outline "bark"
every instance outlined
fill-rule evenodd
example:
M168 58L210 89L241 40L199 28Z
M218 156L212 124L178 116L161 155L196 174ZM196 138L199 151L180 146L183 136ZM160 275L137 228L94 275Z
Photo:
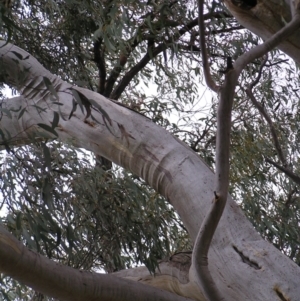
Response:
M209 209L213 198L214 174L199 157L188 147L163 129L142 116L115 103L94 92L73 86L63 81L46 70L31 56L19 48L9 44L0 48L1 66L5 73L5 81L18 88L23 96L4 101L1 108L27 108L19 120L19 112L10 112L11 116L3 114L0 124L0 145L30 143L31 139L42 139L45 135L56 137L37 124L47 124L51 127L55 111L61 115L55 130L61 140L92 151L130 170L144 179L155 189L167 198L179 214L192 239L196 238L200 225ZM297 265L261 238L239 208L229 196L227 205L213 239L209 253L210 271L219 289L228 300L281 300L298 300L300 292L298 282L300 270ZM15 277L22 282L27 283L28 275L32 271L31 267L24 264L24 257L18 257L18 252L2 252L0 258L0 271ZM57 291L61 288L61 284L53 270L49 268L48 260L39 256L39 261L36 261L36 269L40 271L39 277L33 279L30 285L41 292L50 293L39 283L51 280L51 287ZM179 287L176 292L186 293L185 285L170 268L165 287ZM86 102L82 113L79 104L72 114L74 89L85 96L84 100L93 104L91 108ZM68 273L69 281L64 284L64 290L70 291L73 287L73 277L77 282L75 273ZM0 247L5 250L10 241L9 235L1 234ZM191 266L188 280L189 286L194 287L194 270ZM117 288L126 291L128 284L121 283ZM118 296L111 292L111 300L118 300ZM201 293L196 293L195 300L201 300ZM99 296L104 298L103 290L98 290ZM156 279L150 277L149 284L155 283ZM96 276L90 276L91 282ZM187 275L186 271L179 273ZM1 47L5 42L0 42Z
M246 2L248 1L226 0L224 1L226 6L238 21L242 25L260 37L265 40L281 29L287 23L291 20L293 10L288 3L296 3L299 1L277 0L257 0L257 5L250 9L234 4L238 2ZM280 49L292 58L298 63L300 63L300 31L298 30L285 41L277 47Z
M188 301L189 299L181 297L161 289L157 289L138 283L104 274L94 274L88 271L78 270L59 264L44 257L28 249L24 246L6 230L1 225L0 230L0 271L30 286L36 290L50 296L61 300L76 301L87 300L100 301L122 300L126 301L137 300L158 301L156 300L167 301Z

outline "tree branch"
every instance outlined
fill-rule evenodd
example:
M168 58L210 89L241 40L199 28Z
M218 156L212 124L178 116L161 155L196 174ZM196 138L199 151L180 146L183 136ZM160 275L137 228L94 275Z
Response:
M203 19L204 21L212 18L218 18L216 19L225 18L232 18L232 15L228 14L225 12L211 12L213 13L208 13L203 15ZM184 25L183 26L179 31L180 36L182 36L182 35L196 26L199 25L199 16L188 23Z
M275 148L278 156L283 165L284 166L281 166L270 159L268 158L264 159L267 160L265 161L271 164L283 172L295 182L295 183L300 184L300 177L294 173L291 169L287 167L287 162L282 150L274 125L270 117L267 113L265 109L256 99L252 91L252 89L259 81L261 77L263 67L265 66L268 59L267 55L260 67L257 78L252 82L246 90L246 92L250 99L254 105L259 111L269 125Z
M148 47L148 50L144 57L133 67L126 73L120 82L111 94L111 98L115 100L117 100L128 85L130 83L134 76L138 74L138 72L142 70L147 64L147 63L160 53L164 51L167 47L166 45L162 43L156 47Z
M295 200L295 198L293 197L296 192L298 192L297 187L296 185L292 190L291 189L287 195L287 201L285 202L285 206L288 208ZM293 256L291 257L289 258L291 258L295 257Z
M289 168L281 166L275 162L268 158L266 158L265 161L271 164L283 172L295 182L295 183L300 184L300 177L291 171Z
M219 87L216 84L211 75L210 70L207 53L205 41L204 19L203 12L204 0L198 0L198 9L199 17L198 15L199 20L199 24L200 46L202 59L203 67L204 74L207 85L207 86L215 92L218 92Z
M168 41L164 42L166 43L162 43L153 49L150 56L148 52L145 55L138 63L127 72L117 86L110 95L110 98L117 100L128 85L134 76L146 66L148 62L152 60L156 56L160 53L167 49L173 43L168 43ZM196 18L184 25L183 25L173 37L168 40L172 41L176 41L182 36L189 31L194 27L198 25L198 18ZM231 18L232 16L226 13L218 12L213 12L215 13L210 13L203 15L203 20L207 20L211 18ZM149 37L145 37L141 40L149 40ZM180 24L177 25L180 26ZM149 47L148 50L149 52Z
M204 34L203 9L203 0L198 0L199 14L199 23L201 51L205 76L208 86L216 92L220 90L220 98L217 117L217 131L216 154L216 171L215 175L216 187L213 203L208 213L202 223L198 234L196 240L194 247L192 260L196 283L202 288L207 299L217 301L226 300L222 296L211 275L208 265L208 253L212 239L225 207L227 199L229 184L229 165L230 143L231 119L231 114L235 88L238 76L232 68L231 58L228 64L228 69L225 75L225 81L221 89L216 85L211 76L207 57Z
M104 58L102 53L101 50L102 39L100 37L98 40L94 42L94 60L98 68L99 80L98 90L97 92L101 94L103 94L105 88L106 76L106 70Z
M222 215L226 204L228 194L229 182L229 166L230 144L231 118L231 114L235 88L237 81L237 76L234 70L230 70L225 76L225 81L220 90L220 99L218 108L217 121L216 161L216 166L215 179L216 185L215 196L212 202L212 205L201 226L194 246L193 255L193 267L195 270L197 275L196 280L205 293L208 300L215 300L213 301L225 300L221 295L212 277L208 268L208 253L212 238Z
M268 39L263 43L253 48L249 51L245 53L237 59L234 65L237 74L240 74L246 65L251 62L255 59L260 57L266 54L296 31L300 26L300 6L298 1L295 7L294 12L291 21L285 26ZM271 132L277 152L281 161L286 165L286 161L281 150L274 127L271 127ZM299 177L292 172L292 171L285 167L282 167L270 159L266 159L272 164L282 171L297 183ZM249 96L254 102L265 118L268 123L272 125L272 121L269 117L260 105L253 96L251 89L248 89Z
M105 301L120 301L142 300L155 301L159 300L166 301L188 301L190 299L179 296L175 294L130 280L124 279L110 275L93 273L89 271L79 270L57 263L33 251L28 249L22 244L2 226L0 226L0 266L2 272L46 295L54 298L58 298L63 301L80 301L84 300Z
M235 26L228 28L224 28L219 30L205 31L204 33L206 36L219 34L222 33L226 33L236 30L244 29L246 28L240 25L239 26ZM196 35L194 36L199 36L199 32L198 32L194 34Z
M14 135L20 143L28 143L34 138L44 138L47 132L37 125L46 124L51 128L54 112L60 112L60 121L55 129L62 141L87 149L104 156L141 177L151 186L168 199L180 216L189 233L191 240L195 241L205 211L214 189L213 184L214 176L211 171L198 155L166 131L141 115L122 107L94 92L68 84L49 72L30 55L25 51L13 45L0 41L0 54L2 66L7 72L6 82L17 87L23 96L4 101L8 106L13 104L15 109L26 106L26 110L20 119L17 110L11 111L12 118L4 114L0 121L0 128L9 130L10 136L0 135L0 144ZM291 272L280 283L284 296L292 300L298 300L300 270L298 266L278 251L270 244L261 238L232 199L228 199L229 203L220 222L220 231L216 231L210 254L212 275L219 288L229 300L242 300L249 299L249 291L254 300L275 300L278 296L274 289L285 268ZM18 276L20 281L31 281L47 290L51 289L52 279L46 278L44 269L37 277L33 280L32 260L28 266L14 266L11 256L16 256L15 262L22 261L19 251L13 247L16 252L12 254L4 236L0 234L0 249L7 253L0 253L0 267L9 273L11 267ZM93 101L91 116L87 119L86 112L82 112L79 106L71 119L67 119L73 109L74 89L83 94L85 98ZM239 250L247 249L247 254L263 267L263 274L254 269L248 268L242 260L237 260L237 253L231 246L237 246ZM97 278L94 289L107 294L115 291L118 287L116 282L106 289L104 283L98 281L106 278ZM73 290L77 292L76 281L63 279L61 292ZM60 275L60 265L54 264L55 272L52 276ZM231 80L236 80L236 73L233 69L225 77L231 76ZM131 292L131 287L123 286L125 296ZM47 77L51 83L52 91L44 84ZM246 282L248 286L241 290L240 284ZM23 76L19 76L22 70L29 70ZM52 102L56 93L59 102ZM126 131L120 132L120 124ZM86 286L85 290L90 292L90 286ZM190 291L190 285L184 288ZM94 109L101 106L101 111ZM32 255L39 261L39 256ZM37 106L44 110L39 112ZM177 296L171 295L174 301ZM261 257L261 250L265 252ZM82 285L81 278L78 285ZM247 281L254 278L256 281ZM93 273L88 272L92 278ZM285 286L290 288L287 292Z
M235 89L239 75L245 66L254 59L265 54L273 48L296 29L300 26L300 18L298 12L289 24L270 38L264 43L252 49L237 59L235 69L231 68L231 58L225 76L225 81L220 91L220 101L218 109L217 132L216 165L216 189L215 196L212 207L202 223L194 246L193 261L193 268L196 274L195 281L203 290L208 300L224 300L219 291L212 277L208 268L208 259L207 257L211 241L226 204L229 184L229 154L231 121L231 113ZM203 12L203 0L198 0L199 16L200 44L206 81L209 87L215 91L218 91L217 87L212 78L210 73L205 46Z
M123 68L127 62L129 56L139 43L141 42L136 37L133 43L130 48L131 49L128 49L130 47L125 47L127 48L124 52L121 51L120 55L119 60L116 65L111 72L111 73L107 80L105 89L103 95L106 97L111 97L109 98L115 99L110 95L113 89L113 87L119 76Z
M286 160L281 147L279 141L274 125L270 117L263 106L257 101L252 91L253 87L258 83L261 77L263 67L264 67L268 59L267 55L260 67L257 78L250 84L246 90L246 93L249 97L253 104L259 111L268 124L270 128L271 134L274 144L276 150L279 158L283 165L286 166L287 164Z
M255 59L261 57L266 54L273 49L280 43L285 40L299 28L300 24L300 8L298 8L292 19L289 23L277 32L263 43L253 48L239 57L235 62L234 67L239 74L243 70L247 64L251 62Z

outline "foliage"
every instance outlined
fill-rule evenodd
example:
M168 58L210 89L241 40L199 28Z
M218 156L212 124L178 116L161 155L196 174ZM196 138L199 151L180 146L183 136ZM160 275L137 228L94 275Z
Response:
M300 265L300 239L298 234L299 216L299 197L298 184L265 160L271 159L283 166L285 165L297 175L299 168L298 152L297 148L299 136L299 106L297 93L298 85L295 79L297 68L294 63L281 56L278 52L275 52L265 68L260 83L255 89L256 98L260 100L266 111L272 119L280 145L282 149L285 162L282 163L270 132L270 128L265 119L254 110L246 94L241 88L240 95L244 108L251 108L246 110L242 109L236 119L233 134L232 159L232 185L236 187L234 194L241 202L242 207L258 231L278 248Z
M7 225L17 236L23 236L28 246L46 255L78 268L91 269L104 269L110 271L132 266L133 263L146 263L151 271L154 267L151 263L160 258L170 251L178 248L178 222L173 210L169 208L164 200L144 184L123 170L104 171L101 167L91 164L94 160L85 153L53 143L41 143L12 151L12 155L6 155L3 164L2 186L3 198L8 210Z
M13 150L3 158L2 165L1 189L3 193L3 201L8 212L4 222L10 231L22 240L30 248L36 250L50 258L74 267L89 270L112 272L143 263L153 272L159 260L172 252L186 248L186 234L173 210L169 206L164 199L151 190L142 182L123 170L115 169L109 172L94 164L93 158L86 153L52 142L50 143L41 143Z
M217 100L209 93L199 96L203 90L201 64L199 54L197 10L193 1L134 1L130 0L94 1L56 1L48 0L36 1L13 1L12 5L1 9L1 35L32 54L49 70L70 82L87 88L119 101L168 129L184 141L208 163L210 167L214 168L216 109ZM153 272L158 260L174 251L188 248L189 242L178 217L164 200L133 175L115 167L111 172L99 168L90 155L55 142L46 142L11 150L2 158L1 181L2 201L8 212L3 219L9 229L30 247L54 259L75 267L94 270L103 269L109 272L143 263ZM254 61L243 73L237 90L233 113L231 167L231 192L260 233L299 264L300 260L298 227L299 211L299 198L298 185L278 169L266 162L266 158L281 163L270 134L270 127L246 94L246 88L257 76L261 61ZM263 106L273 121L288 166L297 174L298 169L299 115L297 66L276 50L270 54L259 83L253 90L255 97ZM214 78L219 84L223 79L223 72L227 55L236 58L242 53L261 42L256 36L241 27L228 12L221 1L207 1L205 20L209 56ZM19 287L19 293L10 293L11 299L25 295L25 288ZM12 281L6 280L8 291L16 285Z

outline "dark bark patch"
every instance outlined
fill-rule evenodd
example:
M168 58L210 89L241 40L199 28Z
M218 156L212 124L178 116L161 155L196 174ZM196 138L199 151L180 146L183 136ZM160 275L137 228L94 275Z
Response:
M234 251L238 254L239 254L239 255L244 263L257 270L261 269L261 267L255 262L248 257L244 255L242 251L238 250L236 246L233 246Z
M246 10L250 10L251 9L257 5L257 0L232 0L232 2L234 5Z
M275 286L274 289L276 293L280 299L282 301L290 301L290 298L285 297L283 293L281 291L278 286Z

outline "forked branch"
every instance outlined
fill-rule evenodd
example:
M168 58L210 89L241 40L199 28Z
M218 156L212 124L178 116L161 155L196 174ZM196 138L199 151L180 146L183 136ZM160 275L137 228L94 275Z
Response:
M281 42L285 40L297 30L299 29L300 25L300 7L297 7L292 19L289 23L277 32L263 43L253 48L239 57L235 62L234 67L239 74L244 68L245 68L247 64L258 58L263 56L280 44Z
M155 42L159 44L156 47L153 43L148 46L147 52L141 60L128 71L114 88L109 97L115 100L118 99L129 84L133 78L135 76L154 58L161 53L168 49L174 42L178 41L180 37L181 37L194 28L198 23L200 19L196 18L185 24L171 37L169 39L159 43L156 40ZM225 13L215 12L217 13L208 13L204 15L202 13L202 22L211 18L231 18L231 16ZM143 36L143 40L149 40L149 37ZM186 51L194 51L187 47Z
M234 66L231 66L231 57L225 73L225 81L220 90L211 77L205 45L203 14L203 0L198 0L199 16L200 43L205 77L208 86L215 91L220 91L220 97L217 120L217 134L216 157L216 171L215 175L216 187L213 203L209 212L203 221L194 246L192 261L192 267L195 273L195 280L206 296L207 300L219 301L226 299L220 293L212 277L208 268L208 253L211 241L224 210L227 199L229 184L229 160L231 121L231 113L235 89L239 75L246 65L255 59L262 56L267 53L296 30L300 25L299 7L293 17L292 21L262 44L252 49L238 58ZM252 84L255 85L259 78Z
M231 120L231 114L235 88L237 81L237 76L235 71L232 66L231 58L228 59L227 69L225 75L225 81L221 89L217 86L211 76L207 56L205 45L203 14L203 0L198 0L199 12L200 41L203 65L206 81L209 87L213 90L220 93L220 97L217 116L216 167L215 179L216 185L215 195L213 199L211 208L201 225L194 247L192 261L192 266L195 272L196 279L195 280L198 285L202 289L207 300L221 301L226 299L221 294L212 277L208 267L208 253L211 242L216 229L223 212L227 199L229 183L229 162L230 142Z

